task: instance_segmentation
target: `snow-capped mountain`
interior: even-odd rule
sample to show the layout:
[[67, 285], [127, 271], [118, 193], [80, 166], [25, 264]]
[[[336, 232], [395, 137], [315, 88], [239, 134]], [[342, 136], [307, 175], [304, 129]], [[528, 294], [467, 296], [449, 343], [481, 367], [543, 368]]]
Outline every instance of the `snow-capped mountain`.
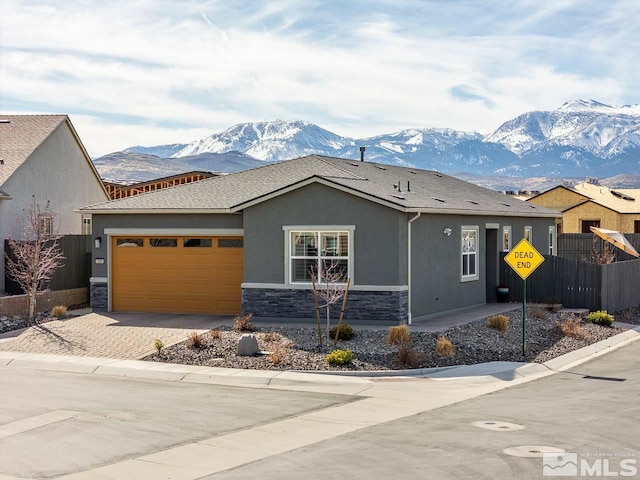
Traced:
[[[344, 137], [305, 121], [277, 121], [238, 124], [224, 131], [190, 143], [145, 147], [130, 147], [124, 152], [162, 156], [158, 161], [166, 166], [187, 156], [233, 152], [258, 161], [275, 161], [302, 156], [313, 153], [357, 159], [360, 155], [359, 146], [366, 147], [365, 158], [370, 161], [439, 170], [448, 173], [462, 173], [474, 175], [525, 177], [579, 177], [587, 175], [604, 177], [640, 172], [640, 105], [611, 106], [592, 100], [572, 100], [552, 111], [538, 111], [528, 112], [506, 122], [492, 133], [484, 137], [478, 133], [456, 131], [451, 129], [417, 128], [360, 139]], [[215, 165], [203, 160], [197, 164], [204, 170], [216, 170]], [[98, 169], [106, 168], [106, 162], [99, 163]], [[112, 162], [118, 152], [109, 156]], [[180, 167], [190, 166], [189, 161]]]

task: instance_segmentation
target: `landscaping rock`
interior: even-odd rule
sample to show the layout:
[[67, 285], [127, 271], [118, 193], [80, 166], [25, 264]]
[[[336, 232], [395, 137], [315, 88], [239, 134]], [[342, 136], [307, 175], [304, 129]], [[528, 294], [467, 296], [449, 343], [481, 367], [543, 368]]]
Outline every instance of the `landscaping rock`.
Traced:
[[240, 338], [238, 342], [237, 351], [237, 355], [242, 356], [251, 356], [255, 355], [260, 351], [257, 339], [255, 334], [243, 334]]

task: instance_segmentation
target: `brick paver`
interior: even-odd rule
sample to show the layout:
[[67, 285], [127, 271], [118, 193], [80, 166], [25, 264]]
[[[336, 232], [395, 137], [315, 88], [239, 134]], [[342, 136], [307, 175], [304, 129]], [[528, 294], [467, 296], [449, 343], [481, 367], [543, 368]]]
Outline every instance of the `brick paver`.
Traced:
[[191, 332], [204, 332], [211, 328], [229, 322], [219, 317], [207, 316], [132, 314], [114, 314], [102, 315], [95, 312], [78, 317], [59, 321], [53, 321], [29, 328], [13, 340], [0, 343], [0, 351], [16, 351], [30, 353], [56, 354], [127, 359], [139, 359], [154, 352], [154, 340], [159, 339], [167, 346], [186, 340]]

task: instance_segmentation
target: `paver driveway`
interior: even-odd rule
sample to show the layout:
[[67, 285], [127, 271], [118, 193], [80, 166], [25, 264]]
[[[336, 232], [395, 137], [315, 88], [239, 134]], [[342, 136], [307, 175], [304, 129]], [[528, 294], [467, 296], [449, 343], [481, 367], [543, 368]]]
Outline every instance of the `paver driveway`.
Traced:
[[66, 320], [48, 322], [39, 326], [30, 327], [14, 339], [0, 343], [0, 351], [15, 351], [31, 353], [57, 354], [128, 359], [139, 359], [155, 351], [153, 346], [155, 339], [160, 339], [167, 346], [185, 340], [191, 332], [202, 332], [224, 324], [230, 325], [233, 319], [228, 316], [131, 313], [110, 313], [106, 314], [91, 313]]

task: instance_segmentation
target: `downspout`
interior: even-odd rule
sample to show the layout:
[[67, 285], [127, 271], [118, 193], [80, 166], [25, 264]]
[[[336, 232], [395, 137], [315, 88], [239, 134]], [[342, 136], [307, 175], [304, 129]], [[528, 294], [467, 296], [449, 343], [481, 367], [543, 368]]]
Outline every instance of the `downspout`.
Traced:
[[419, 212], [408, 221], [408, 248], [407, 255], [408, 267], [407, 272], [408, 294], [407, 302], [408, 304], [408, 315], [407, 320], [409, 325], [413, 324], [412, 323], [412, 284], [411, 280], [412, 276], [412, 252], [411, 248], [412, 242], [412, 223], [416, 220], [421, 216], [421, 212]]

